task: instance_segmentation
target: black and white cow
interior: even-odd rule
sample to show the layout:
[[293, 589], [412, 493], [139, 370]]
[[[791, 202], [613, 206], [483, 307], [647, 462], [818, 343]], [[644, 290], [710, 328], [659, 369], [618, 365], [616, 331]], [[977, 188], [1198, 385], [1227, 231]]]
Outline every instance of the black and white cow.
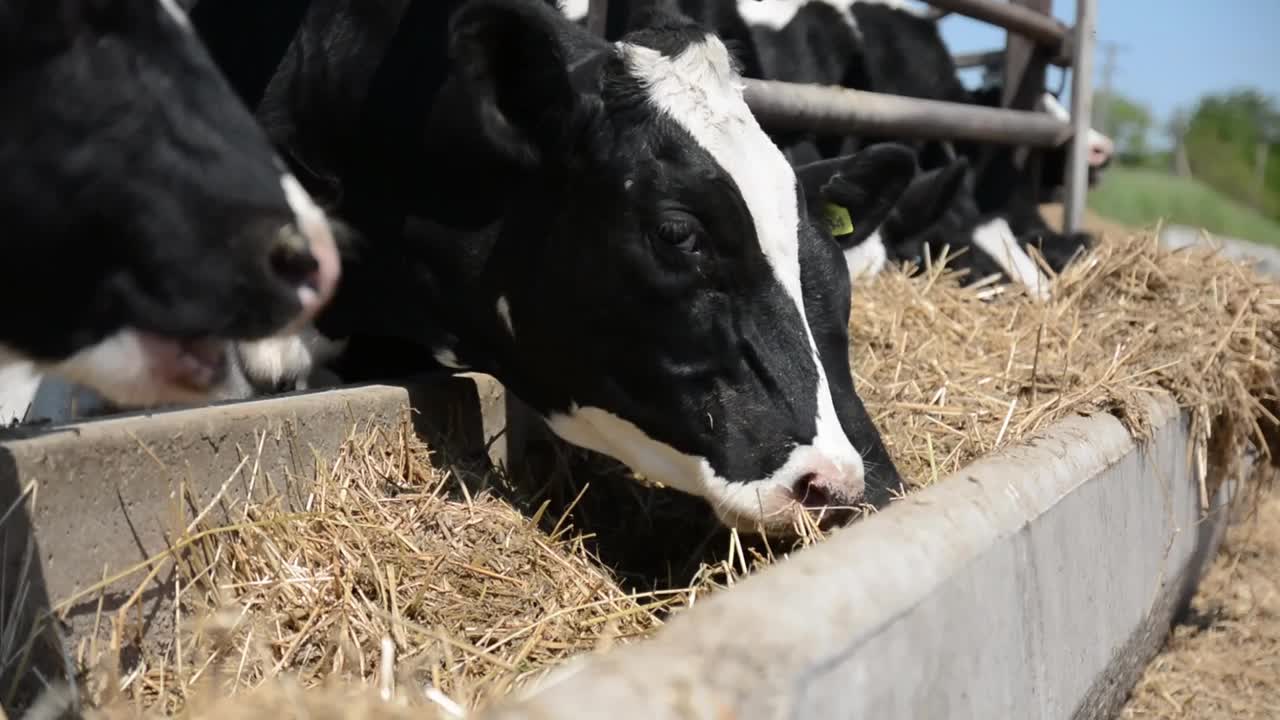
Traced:
[[[707, 500], [725, 524], [785, 533], [799, 509], [884, 501], [902, 482], [853, 386], [848, 354], [849, 286], [839, 247], [813, 216], [821, 206], [750, 114], [730, 54], [719, 38], [682, 17], [661, 15], [613, 45], [583, 32], [543, 0], [469, 0], [450, 16], [445, 2], [371, 6], [316, 0], [266, 88], [257, 113], [286, 157], [363, 237], [363, 245], [344, 263], [344, 285], [317, 325], [325, 337], [350, 339], [350, 354], [365, 342], [398, 342], [424, 370], [427, 357], [449, 370], [489, 373], [539, 413], [560, 438], [621, 460], [640, 474]], [[864, 231], [878, 227], [916, 171], [913, 153], [904, 147], [870, 148], [835, 167], [831, 177], [859, 192], [843, 196], [852, 221]]]
[[[609, 33], [625, 32], [631, 14], [670, 2], [734, 40], [733, 47], [748, 71], [763, 79], [829, 85], [961, 103], [984, 103], [990, 95], [969, 93], [961, 84], [953, 62], [933, 22], [901, 3], [845, 0], [615, 0], [610, 3]], [[943, 143], [918, 143], [923, 168], [943, 175], [922, 175], [913, 184], [917, 191], [906, 194], [896, 233], [887, 230], [872, 236], [864, 247], [850, 249], [850, 272], [856, 277], [874, 274], [882, 258], [919, 260], [928, 253], [938, 258], [944, 248], [950, 248], [951, 265], [967, 272], [970, 282], [994, 273], [1026, 286], [1036, 297], [1046, 297], [1047, 278], [1026, 250], [1034, 244], [1055, 271], [1060, 271], [1071, 257], [1092, 242], [1087, 234], [1064, 236], [1052, 231], [1040, 216], [1029, 176], [1014, 163], [1014, 150], [975, 143], [954, 143], [955, 158]], [[895, 140], [889, 137], [818, 137], [811, 134], [791, 133], [773, 136], [795, 165], [841, 155], [866, 144]], [[1040, 183], [1045, 194], [1060, 183], [1067, 150], [1060, 148], [1045, 155]], [[1093, 132], [1099, 168], [1107, 164], [1109, 141]], [[967, 159], [970, 177], [963, 183], [954, 182], [956, 168]], [[585, 8], [564, 5], [565, 14], [585, 13]], [[1045, 110], [1062, 112], [1060, 105], [1047, 104]], [[931, 212], [919, 213], [923, 201]]]
[[333, 293], [341, 266], [328, 220], [277, 158], [265, 134], [234, 95], [194, 34], [184, 13], [170, 0], [0, 0], [0, 233], [5, 259], [0, 265], [0, 281], [10, 301], [0, 320], [0, 365], [23, 365], [86, 385], [127, 406], [209, 399], [226, 379], [228, 340], [261, 338], [304, 327]]
[[[1061, 272], [1069, 261], [1092, 245], [1093, 238], [1086, 233], [1062, 234], [1051, 229], [1040, 214], [1038, 204], [1048, 199], [1062, 183], [1068, 150], [1066, 145], [1043, 153], [1038, 183], [1015, 160], [1017, 148], [972, 142], [954, 142], [951, 147], [974, 168], [970, 189], [975, 207], [968, 207], [968, 198], [958, 198], [957, 215], [968, 218], [966, 231], [936, 238], [931, 245], [936, 257], [939, 241], [967, 250], [956, 264], [967, 271], [972, 281], [995, 272], [1026, 287], [1034, 297], [1048, 298], [1047, 278], [1027, 251], [1034, 246], [1054, 272]], [[848, 11], [859, 33], [859, 57], [850, 76], [862, 83], [862, 89], [929, 99], [991, 105], [999, 99], [999, 87], [971, 93], [960, 83], [956, 67], [934, 21], [893, 3], [859, 1], [849, 4]], [[933, 142], [919, 144], [921, 166], [927, 169], [946, 167], [954, 162], [945, 144]], [[1111, 142], [1094, 130], [1087, 139], [1091, 148], [1091, 165], [1095, 175], [1110, 162]], [[1040, 100], [1040, 108], [1062, 119], [1066, 111], [1048, 94]], [[758, 0], [767, 3], [787, 0]]]

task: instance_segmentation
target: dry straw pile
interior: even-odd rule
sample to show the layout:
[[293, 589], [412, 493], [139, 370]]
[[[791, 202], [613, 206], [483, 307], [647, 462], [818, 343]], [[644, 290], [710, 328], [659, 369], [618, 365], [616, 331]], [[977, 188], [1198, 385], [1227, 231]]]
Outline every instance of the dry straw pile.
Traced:
[[[220, 531], [189, 521], [177, 540], [183, 629], [159, 652], [121, 669], [110, 641], [85, 656], [84, 693], [113, 718], [145, 711], [189, 716], [372, 717], [404, 713], [401, 703], [450, 717], [509, 691], [571, 655], [645, 635], [661, 625], [663, 615], [792, 549], [718, 532], [698, 505], [664, 490], [641, 487], [611, 463], [577, 453], [559, 457], [546, 488], [521, 490], [491, 478], [467, 487], [408, 433], [354, 433], [337, 463], [318, 471], [308, 510], [293, 513], [269, 498], [238, 509], [242, 522]], [[1168, 253], [1148, 234], [1112, 236], [1055, 282], [1055, 300], [1038, 304], [1017, 290], [982, 283], [965, 289], [941, 264], [914, 278], [891, 271], [855, 293], [852, 324], [857, 384], [901, 469], [916, 487], [936, 482], [980, 456], [1025, 439], [1071, 413], [1113, 412], [1140, 436], [1148, 430], [1144, 398], [1166, 390], [1193, 413], [1209, 453], [1221, 461], [1249, 442], [1266, 451], [1277, 426], [1270, 410], [1280, 398], [1280, 287], [1204, 249]]]

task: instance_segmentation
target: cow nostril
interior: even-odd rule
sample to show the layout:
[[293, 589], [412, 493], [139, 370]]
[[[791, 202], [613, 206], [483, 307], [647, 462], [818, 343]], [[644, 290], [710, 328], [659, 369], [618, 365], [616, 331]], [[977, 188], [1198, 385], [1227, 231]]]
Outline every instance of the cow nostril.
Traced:
[[820, 508], [830, 506], [832, 502], [831, 496], [818, 482], [818, 477], [816, 473], [807, 473], [798, 479], [793, 487], [793, 493], [796, 500], [800, 502], [803, 507], [810, 508]]
[[270, 252], [269, 261], [272, 272], [291, 287], [316, 289], [319, 266], [319, 262], [311, 252], [305, 238], [293, 228], [285, 228], [279, 235]]

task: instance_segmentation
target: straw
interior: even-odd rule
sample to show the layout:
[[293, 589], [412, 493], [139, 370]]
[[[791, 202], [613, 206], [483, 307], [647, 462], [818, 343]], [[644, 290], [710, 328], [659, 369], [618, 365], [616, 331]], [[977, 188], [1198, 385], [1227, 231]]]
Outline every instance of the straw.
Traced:
[[[289, 715], [396, 716], [407, 708], [453, 718], [511, 692], [578, 654], [608, 650], [651, 634], [667, 616], [824, 537], [813, 522], [799, 518], [794, 541], [724, 531], [702, 501], [639, 480], [612, 460], [560, 445], [541, 451], [533, 438], [528, 465], [510, 478], [463, 467], [423, 445], [406, 423], [399, 431], [354, 431], [334, 463], [317, 471], [307, 512], [290, 512], [280, 497], [263, 494], [228, 513], [242, 522], [216, 531], [207, 518], [175, 520], [176, 581], [166, 590], [178, 599], [180, 628], [115, 672], [120, 644], [98, 641], [99, 657], [85, 660], [86, 699], [113, 717], [143, 711], [189, 717]], [[1107, 235], [1097, 248], [1053, 282], [1054, 299], [1039, 303], [1014, 286], [960, 287], [958, 274], [939, 264], [914, 277], [894, 269], [855, 289], [850, 327], [856, 385], [912, 491], [943, 480], [977, 458], [1023, 442], [1070, 414], [1112, 413], [1141, 440], [1152, 432], [1146, 397], [1167, 392], [1192, 414], [1208, 497], [1247, 446], [1267, 457], [1279, 434], [1270, 410], [1280, 401], [1280, 287], [1243, 265], [1204, 249], [1165, 250], [1146, 232]]]

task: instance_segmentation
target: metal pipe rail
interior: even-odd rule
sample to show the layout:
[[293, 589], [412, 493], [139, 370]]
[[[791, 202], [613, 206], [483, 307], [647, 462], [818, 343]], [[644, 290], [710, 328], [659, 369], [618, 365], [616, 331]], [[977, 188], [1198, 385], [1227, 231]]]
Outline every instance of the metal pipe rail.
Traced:
[[[1076, 27], [1079, 36], [1074, 48], [1072, 83], [1071, 118], [1074, 133], [1077, 138], [1085, 138], [1089, 130], [1092, 113], [1093, 97], [1092, 79], [1094, 42], [1096, 37], [1097, 0], [1077, 0], [1077, 12]], [[1088, 189], [1088, 168], [1089, 148], [1086, 142], [1076, 141], [1072, 146], [1065, 178], [1066, 192], [1064, 207], [1064, 229], [1068, 232], [1076, 232], [1082, 228]]]
[[1040, 147], [1057, 147], [1072, 137], [1071, 125], [1042, 112], [1010, 110], [854, 90], [839, 87], [746, 79], [745, 99], [757, 119], [767, 129], [777, 131], [803, 131], [834, 134], [876, 134], [908, 139], [963, 140]]
[[[960, 53], [953, 56], [953, 62], [957, 69], [1002, 64], [1006, 53], [1004, 49], [995, 50]], [[1069, 57], [1055, 55], [1048, 59], [1049, 63], [1058, 67], [1068, 68], [1072, 65]]]
[[949, 11], [992, 24], [1012, 32], [1016, 33], [1057, 50], [1067, 41], [1071, 34], [1071, 29], [1051, 16], [1007, 2], [995, 0], [924, 0], [928, 4], [939, 9]]

